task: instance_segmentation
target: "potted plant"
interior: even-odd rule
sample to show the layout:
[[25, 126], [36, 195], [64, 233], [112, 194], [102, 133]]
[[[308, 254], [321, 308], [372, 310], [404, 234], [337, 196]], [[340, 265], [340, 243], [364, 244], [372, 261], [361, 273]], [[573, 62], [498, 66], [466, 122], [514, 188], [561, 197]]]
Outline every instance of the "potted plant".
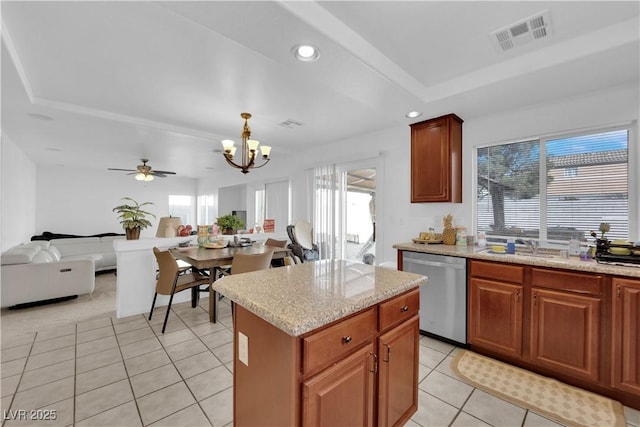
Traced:
[[236, 215], [228, 214], [217, 218], [217, 226], [221, 229], [223, 234], [235, 234], [238, 229], [242, 229], [245, 225], [243, 221]]
[[125, 197], [121, 199], [130, 201], [130, 204], [124, 204], [114, 207], [113, 211], [118, 213], [118, 217], [125, 231], [127, 240], [138, 240], [141, 230], [151, 226], [153, 224], [145, 217], [150, 216], [157, 218], [154, 214], [141, 209], [144, 206], [154, 204], [150, 202], [137, 203], [133, 198]]

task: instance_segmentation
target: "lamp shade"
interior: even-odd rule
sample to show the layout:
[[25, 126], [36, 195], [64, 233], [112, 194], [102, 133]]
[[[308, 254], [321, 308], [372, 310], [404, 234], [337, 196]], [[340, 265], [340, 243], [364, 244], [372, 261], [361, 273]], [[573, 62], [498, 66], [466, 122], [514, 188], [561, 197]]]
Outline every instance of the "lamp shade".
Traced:
[[158, 228], [155, 236], [159, 238], [164, 237], [176, 237], [177, 233], [177, 228], [181, 225], [181, 219], [178, 217], [161, 217], [158, 224]]

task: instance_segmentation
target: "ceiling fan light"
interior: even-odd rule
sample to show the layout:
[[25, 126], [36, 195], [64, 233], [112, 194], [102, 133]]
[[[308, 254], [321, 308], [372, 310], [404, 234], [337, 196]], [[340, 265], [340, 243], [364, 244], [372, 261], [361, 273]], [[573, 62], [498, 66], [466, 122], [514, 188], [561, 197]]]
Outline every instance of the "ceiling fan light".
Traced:
[[145, 175], [143, 173], [139, 173], [135, 175], [135, 179], [139, 181], [144, 181], [145, 179]]
[[145, 176], [144, 179], [145, 182], [152, 181], [154, 180], [154, 176], [150, 174], [149, 174]]

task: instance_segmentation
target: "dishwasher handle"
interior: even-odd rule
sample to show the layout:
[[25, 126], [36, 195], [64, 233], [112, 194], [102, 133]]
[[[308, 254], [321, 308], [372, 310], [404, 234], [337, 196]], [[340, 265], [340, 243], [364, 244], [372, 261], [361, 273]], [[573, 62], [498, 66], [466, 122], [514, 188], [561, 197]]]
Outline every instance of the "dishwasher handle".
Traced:
[[466, 268], [466, 263], [450, 263], [433, 261], [429, 261], [412, 258], [404, 258], [402, 263], [412, 264], [416, 264], [435, 267], [449, 268], [454, 269], [461, 270]]

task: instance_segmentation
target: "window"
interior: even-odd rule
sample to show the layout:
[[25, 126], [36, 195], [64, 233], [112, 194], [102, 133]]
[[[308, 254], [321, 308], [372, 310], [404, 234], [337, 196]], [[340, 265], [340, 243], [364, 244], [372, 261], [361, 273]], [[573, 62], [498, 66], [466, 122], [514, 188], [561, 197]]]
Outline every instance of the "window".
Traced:
[[544, 138], [477, 148], [477, 207], [476, 222], [477, 230], [485, 232], [489, 240], [502, 241], [510, 236], [563, 242], [572, 238], [589, 239], [590, 230], [597, 230], [601, 222], [611, 223], [611, 230], [608, 234], [609, 239], [619, 238], [627, 239], [629, 235], [628, 143], [630, 131], [626, 128], [593, 133]]
[[210, 194], [211, 195], [202, 195], [198, 196], [198, 204], [197, 223], [200, 225], [210, 225], [216, 222], [216, 215], [217, 209], [216, 200], [214, 195]]
[[256, 226], [262, 228], [264, 221], [266, 212], [265, 207], [265, 189], [263, 188], [255, 191], [255, 218]]
[[274, 232], [284, 232], [290, 223], [291, 210], [289, 181], [280, 181], [278, 182], [266, 183], [263, 187], [257, 188], [254, 193], [255, 222], [258, 227], [263, 227], [265, 218], [274, 220]]
[[183, 225], [194, 225], [192, 221], [193, 217], [192, 208], [193, 210], [192, 196], [180, 195], [169, 195], [169, 208], [170, 216], [176, 217], [180, 217]]

